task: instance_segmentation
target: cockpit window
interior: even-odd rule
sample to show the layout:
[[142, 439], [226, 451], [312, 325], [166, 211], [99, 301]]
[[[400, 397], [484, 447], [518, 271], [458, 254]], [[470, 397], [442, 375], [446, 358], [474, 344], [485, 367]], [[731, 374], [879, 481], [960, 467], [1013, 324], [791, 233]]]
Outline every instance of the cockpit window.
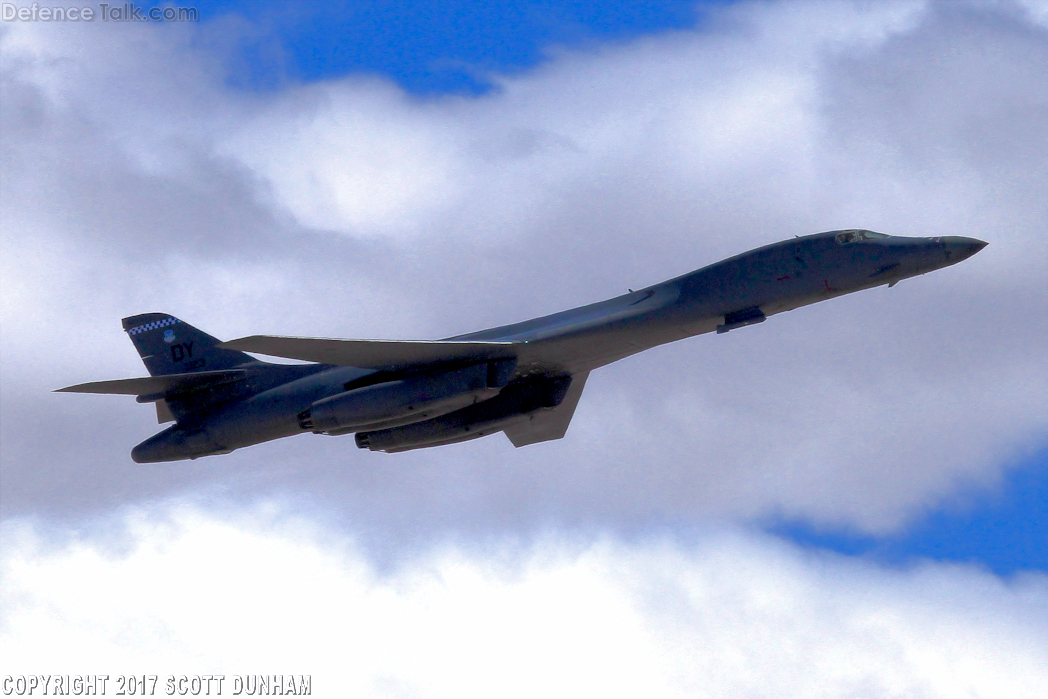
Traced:
[[841, 231], [836, 236], [836, 240], [839, 244], [844, 245], [864, 241], [888, 238], [891, 236], [867, 230], [854, 229]]

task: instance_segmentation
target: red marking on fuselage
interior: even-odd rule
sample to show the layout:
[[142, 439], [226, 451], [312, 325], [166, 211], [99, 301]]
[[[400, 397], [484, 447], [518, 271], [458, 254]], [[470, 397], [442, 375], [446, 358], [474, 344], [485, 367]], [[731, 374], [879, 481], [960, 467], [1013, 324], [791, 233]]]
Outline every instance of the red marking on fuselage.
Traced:
[[828, 284], [828, 280], [824, 280], [825, 291], [832, 291]]
[[777, 281], [782, 281], [786, 280], [790, 278], [790, 275], [787, 275], [777, 278]]

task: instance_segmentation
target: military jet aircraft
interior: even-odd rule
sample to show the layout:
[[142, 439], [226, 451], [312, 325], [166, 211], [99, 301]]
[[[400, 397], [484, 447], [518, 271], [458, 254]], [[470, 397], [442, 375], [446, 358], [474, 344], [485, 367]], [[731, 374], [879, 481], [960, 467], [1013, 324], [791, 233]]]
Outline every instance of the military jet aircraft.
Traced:
[[[159, 423], [174, 421], [174, 425], [136, 446], [130, 456], [139, 463], [194, 459], [304, 432], [331, 435], [355, 434], [357, 447], [390, 453], [451, 444], [503, 432], [516, 447], [564, 437], [590, 371], [655, 346], [708, 332], [723, 333], [765, 321], [768, 316], [841, 295], [898, 281], [961, 262], [983, 248], [986, 242], [964, 237], [903, 238], [853, 228], [799, 237], [749, 251], [676, 278], [608, 300], [527, 321], [435, 341], [401, 341], [321, 339], [256, 335], [223, 343], [167, 313], [147, 313], [123, 319], [123, 326], [145, 363], [150, 377], [86, 383], [58, 390], [66, 392], [136, 395], [139, 403], [155, 403]], [[310, 364], [276, 364], [255, 359], [244, 352], [306, 361]]]

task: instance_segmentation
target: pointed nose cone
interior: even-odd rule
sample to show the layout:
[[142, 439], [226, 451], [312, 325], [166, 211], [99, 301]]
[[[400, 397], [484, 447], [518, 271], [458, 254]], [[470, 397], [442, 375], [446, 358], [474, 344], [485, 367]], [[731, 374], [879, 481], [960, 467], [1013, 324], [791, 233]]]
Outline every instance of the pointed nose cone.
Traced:
[[945, 236], [939, 239], [944, 247], [946, 259], [951, 263], [959, 262], [972, 256], [984, 248], [989, 243], [976, 239], [967, 237], [955, 236]]

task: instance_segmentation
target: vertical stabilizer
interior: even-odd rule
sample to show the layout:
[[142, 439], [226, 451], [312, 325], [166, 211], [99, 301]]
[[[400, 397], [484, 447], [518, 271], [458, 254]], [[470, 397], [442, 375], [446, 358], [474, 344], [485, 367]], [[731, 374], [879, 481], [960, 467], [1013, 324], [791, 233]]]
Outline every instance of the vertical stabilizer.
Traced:
[[159, 375], [228, 369], [253, 361], [250, 356], [242, 352], [217, 347], [219, 340], [168, 314], [160, 313], [147, 313], [124, 318], [122, 324], [142, 359], [150, 375]]

